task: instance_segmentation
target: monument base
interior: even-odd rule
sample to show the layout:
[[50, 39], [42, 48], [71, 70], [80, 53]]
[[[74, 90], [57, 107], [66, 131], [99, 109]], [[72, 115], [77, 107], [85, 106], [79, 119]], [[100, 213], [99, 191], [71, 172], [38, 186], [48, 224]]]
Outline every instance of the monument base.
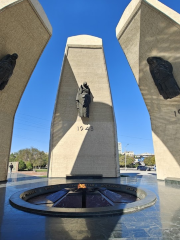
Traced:
[[0, 181], [0, 184], [4, 184], [7, 183], [7, 180], [3, 180], [5, 181]]
[[165, 185], [168, 186], [176, 188], [180, 188], [180, 178], [173, 178], [169, 177], [165, 179]]
[[99, 175], [93, 174], [85, 174], [87, 175], [82, 174], [80, 175], [66, 175], [66, 179], [100, 179], [104, 176], [100, 174]]

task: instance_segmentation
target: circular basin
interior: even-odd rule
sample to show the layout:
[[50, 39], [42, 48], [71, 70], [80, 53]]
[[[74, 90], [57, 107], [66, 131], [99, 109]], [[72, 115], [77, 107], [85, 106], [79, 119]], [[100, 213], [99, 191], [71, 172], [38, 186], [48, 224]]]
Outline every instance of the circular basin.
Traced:
[[120, 184], [102, 183], [85, 183], [85, 188], [78, 188], [79, 183], [71, 183], [67, 184], [60, 184], [41, 187], [15, 193], [10, 198], [10, 202], [12, 206], [21, 210], [37, 214], [44, 215], [64, 217], [93, 217], [98, 216], [119, 215], [138, 211], [151, 206], [156, 202], [156, 195], [152, 192], [148, 190], [143, 189], [132, 186]]

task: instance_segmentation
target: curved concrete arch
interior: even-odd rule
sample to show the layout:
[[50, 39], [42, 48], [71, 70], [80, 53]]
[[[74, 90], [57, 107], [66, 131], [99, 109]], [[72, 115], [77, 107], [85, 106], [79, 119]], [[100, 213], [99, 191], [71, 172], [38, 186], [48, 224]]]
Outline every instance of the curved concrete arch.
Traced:
[[9, 160], [9, 155], [10, 151], [14, 118], [15, 113], [27, 84], [34, 69], [42, 53], [52, 34], [52, 29], [47, 17], [38, 1], [36, 0], [4, 0], [0, 2], [0, 23], [1, 21], [0, 30], [1, 34], [0, 39], [0, 59], [6, 55], [9, 54], [17, 53], [19, 56], [16, 62], [14, 72], [8, 83], [3, 90], [0, 91], [0, 131], [1, 135], [0, 140], [0, 181], [5, 181], [7, 178], [7, 171]]
[[147, 61], [147, 57], [160, 57], [170, 62], [173, 67], [173, 74], [180, 88], [180, 52], [179, 54], [180, 43], [179, 39], [180, 33], [180, 15], [157, 0], [132, 0], [124, 12], [116, 28], [116, 35], [129, 63], [141, 92], [150, 115], [154, 148], [157, 170], [157, 178], [163, 180], [168, 177], [180, 178], [180, 152], [179, 148], [180, 138], [180, 109], [180, 95], [170, 99], [165, 99], [160, 95], [151, 75]]

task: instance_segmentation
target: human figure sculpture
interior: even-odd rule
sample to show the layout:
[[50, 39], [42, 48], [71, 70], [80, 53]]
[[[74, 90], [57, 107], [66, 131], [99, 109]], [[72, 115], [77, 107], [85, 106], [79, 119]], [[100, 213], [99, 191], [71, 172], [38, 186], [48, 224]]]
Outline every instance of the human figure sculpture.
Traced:
[[91, 98], [90, 94], [91, 94], [89, 86], [88, 87], [87, 82], [84, 82], [83, 85], [82, 84], [78, 90], [76, 98], [77, 107], [79, 114], [80, 117], [85, 117], [89, 118], [89, 106], [91, 102]]
[[155, 84], [158, 89], [159, 93], [163, 96], [164, 99], [170, 99], [175, 97], [179, 95], [180, 93], [180, 89], [173, 75], [173, 68], [171, 63], [167, 61], [162, 58], [158, 57], [149, 57], [147, 60], [147, 61], [149, 65], [150, 72], [154, 81]]
[[8, 54], [1, 59], [0, 62], [0, 90], [3, 90], [4, 88], [7, 84], [9, 80], [13, 73], [14, 67], [15, 69], [16, 61], [17, 57], [18, 59], [18, 55], [15, 53], [11, 54], [13, 55]]

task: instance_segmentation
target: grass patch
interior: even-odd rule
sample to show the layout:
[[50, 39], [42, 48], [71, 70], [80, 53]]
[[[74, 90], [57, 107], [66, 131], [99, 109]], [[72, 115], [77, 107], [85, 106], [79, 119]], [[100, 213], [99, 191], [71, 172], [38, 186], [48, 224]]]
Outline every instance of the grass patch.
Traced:
[[35, 169], [35, 172], [47, 172], [47, 169]]

